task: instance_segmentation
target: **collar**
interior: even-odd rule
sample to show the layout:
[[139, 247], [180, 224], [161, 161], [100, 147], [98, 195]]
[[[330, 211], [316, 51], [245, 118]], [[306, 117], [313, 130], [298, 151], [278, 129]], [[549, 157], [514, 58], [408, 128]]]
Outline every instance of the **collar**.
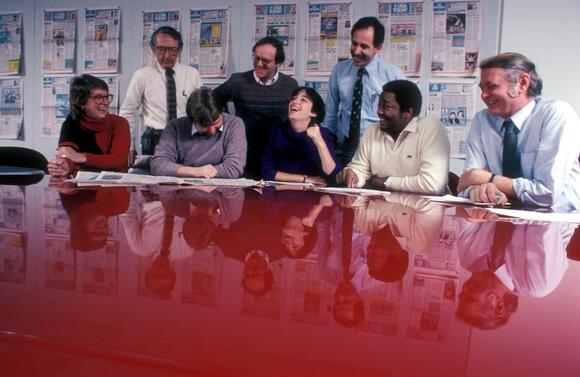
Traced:
[[[192, 122], [192, 131], [191, 136], [207, 136], [207, 134], [203, 134], [198, 131], [196, 126], [194, 122]], [[224, 124], [222, 120], [222, 123], [218, 130], [219, 133], [223, 132]]]
[[[418, 118], [416, 115], [405, 127], [398, 136], [397, 141], [401, 140], [401, 136], [407, 133], [416, 133], [418, 130]], [[379, 132], [384, 136], [382, 137], [388, 138], [391, 142], [395, 142], [390, 134], [381, 130], [380, 129], [380, 124], [379, 127]]]
[[[157, 71], [165, 77], [165, 73], [166, 69], [161, 66], [157, 60], [155, 60], [155, 62], [154, 66]], [[177, 61], [172, 68], [174, 71], [176, 75], [177, 73], [178, 68], [177, 67], [179, 63]]]
[[263, 82], [256, 76], [255, 71], [252, 71], [253, 76], [256, 82], [261, 85], [267, 86], [272, 85], [278, 80], [279, 76], [279, 71], [277, 68], [275, 75], [270, 79], [265, 82]]
[[[372, 72], [374, 73], [378, 71], [378, 64], [379, 58], [377, 53], [367, 65], [363, 66], [366, 70], [368, 76], [372, 76], [371, 73]], [[354, 64], [354, 63], [351, 56], [350, 61], [355, 71], [359, 71], [357, 70], [362, 67], [360, 67]]]
[[505, 119], [497, 116], [495, 121], [496, 129], [499, 130], [499, 133], [502, 133], [502, 125], [507, 119], [511, 119], [520, 132], [525, 122], [531, 114], [536, 104], [536, 99], [534, 98], [525, 106], [517, 112], [510, 117]]

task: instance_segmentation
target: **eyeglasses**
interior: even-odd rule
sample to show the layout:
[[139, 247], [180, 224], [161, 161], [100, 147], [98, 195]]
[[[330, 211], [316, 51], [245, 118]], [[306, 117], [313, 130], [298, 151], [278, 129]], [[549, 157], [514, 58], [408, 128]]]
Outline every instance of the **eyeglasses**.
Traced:
[[93, 100], [98, 104], [100, 104], [103, 103], [106, 99], [110, 104], [113, 100], [114, 96], [113, 94], [109, 94], [104, 96], [100, 95], [94, 96], [88, 98]]
[[258, 56], [254, 54], [253, 55], [253, 61], [256, 63], [262, 62], [266, 67], [274, 62], [274, 60], [268, 59], [263, 58]]
[[154, 48], [155, 52], [160, 53], [158, 54], [165, 55], [163, 54], [168, 53], [171, 55], [177, 55], [180, 50], [178, 47], [169, 47], [159, 46], [155, 46]]

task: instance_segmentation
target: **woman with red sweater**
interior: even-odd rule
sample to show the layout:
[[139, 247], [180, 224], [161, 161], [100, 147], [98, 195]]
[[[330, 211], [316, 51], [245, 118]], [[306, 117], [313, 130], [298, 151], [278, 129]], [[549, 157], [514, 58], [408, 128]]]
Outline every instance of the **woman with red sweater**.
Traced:
[[54, 176], [73, 176], [80, 170], [96, 171], [105, 170], [124, 172], [128, 171], [128, 156], [130, 145], [130, 133], [127, 119], [109, 113], [108, 109], [113, 97], [108, 91], [108, 87], [105, 81], [91, 75], [85, 74], [74, 78], [71, 82], [70, 93], [70, 111], [62, 126], [55, 160], [49, 162], [48, 167], [49, 173]]

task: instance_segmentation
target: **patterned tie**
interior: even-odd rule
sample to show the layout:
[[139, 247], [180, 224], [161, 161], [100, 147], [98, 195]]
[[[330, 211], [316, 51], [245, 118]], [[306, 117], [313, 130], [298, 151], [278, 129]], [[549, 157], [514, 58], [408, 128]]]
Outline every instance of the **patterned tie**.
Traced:
[[343, 279], [346, 281], [350, 281], [353, 275], [350, 271], [350, 267], [352, 258], [352, 242], [353, 234], [354, 216], [353, 209], [349, 208], [342, 208], [342, 232], [341, 236], [342, 238], [342, 252], [343, 274]]
[[487, 257], [487, 263], [489, 271], [495, 271], [505, 263], [505, 257], [506, 251], [515, 230], [515, 225], [510, 222], [505, 222], [501, 221], [496, 223], [493, 239], [490, 251]]
[[523, 175], [521, 170], [520, 155], [517, 147], [519, 131], [510, 118], [503, 123], [504, 132], [503, 143], [503, 175], [507, 177], [514, 178], [522, 177]]
[[346, 141], [343, 156], [343, 162], [348, 163], [352, 158], [358, 146], [360, 137], [360, 126], [362, 102], [363, 86], [363, 77], [367, 72], [365, 68], [361, 66], [357, 73], [358, 78], [355, 84], [353, 93], [352, 106], [349, 129], [349, 135]]
[[164, 219], [163, 230], [162, 237], [160, 255], [165, 257], [169, 256], [171, 251], [170, 248], [172, 239], [174, 223], [174, 216], [165, 214]]
[[165, 70], [166, 80], [167, 104], [168, 121], [174, 120], [177, 116], [176, 103], [176, 86], [174, 76], [174, 70], [170, 68]]

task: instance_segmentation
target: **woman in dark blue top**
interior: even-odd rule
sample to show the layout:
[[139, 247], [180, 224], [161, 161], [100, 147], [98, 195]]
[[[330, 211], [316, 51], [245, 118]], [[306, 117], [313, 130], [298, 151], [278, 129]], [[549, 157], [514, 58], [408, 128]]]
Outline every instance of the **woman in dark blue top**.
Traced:
[[325, 106], [321, 97], [314, 89], [306, 87], [299, 87], [293, 91], [288, 107], [288, 122], [282, 125], [276, 125], [271, 127], [270, 137], [262, 159], [262, 177], [266, 180], [311, 183], [318, 185], [325, 185], [334, 183], [336, 174], [341, 170], [334, 153], [334, 137], [328, 129], [319, 127], [325, 117]]

